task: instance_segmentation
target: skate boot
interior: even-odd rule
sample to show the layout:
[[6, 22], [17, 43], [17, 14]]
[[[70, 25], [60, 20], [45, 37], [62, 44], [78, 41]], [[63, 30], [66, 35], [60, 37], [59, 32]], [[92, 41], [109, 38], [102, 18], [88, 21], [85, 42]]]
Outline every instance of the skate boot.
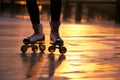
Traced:
[[65, 53], [66, 52], [66, 48], [64, 46], [63, 48], [64, 42], [61, 38], [59, 32], [60, 21], [53, 21], [55, 22], [50, 22], [51, 31], [50, 34], [50, 44], [52, 44], [52, 46], [51, 46], [47, 49], [51, 52], [54, 52], [56, 48], [58, 48], [60, 53]]
[[43, 28], [41, 24], [33, 24], [33, 28], [34, 32], [32, 36], [25, 38], [24, 38], [23, 42], [24, 44], [21, 48], [21, 50], [24, 54], [27, 50], [27, 48], [31, 47], [33, 52], [35, 53], [38, 49], [37, 43], [39, 46], [40, 51], [42, 51], [42, 53], [45, 49], [45, 45], [42, 44], [45, 44], [45, 39], [43, 31]]
[[60, 22], [56, 22], [58, 21], [54, 22], [51, 22], [50, 25], [51, 27], [50, 40], [51, 43], [54, 43], [58, 45], [63, 45], [63, 43], [64, 43], [59, 34], [59, 30]]
[[33, 27], [34, 32], [32, 36], [28, 37], [23, 40], [25, 44], [26, 43], [34, 43], [38, 41], [44, 41], [45, 38], [44, 37], [43, 29], [42, 24], [34, 24]]

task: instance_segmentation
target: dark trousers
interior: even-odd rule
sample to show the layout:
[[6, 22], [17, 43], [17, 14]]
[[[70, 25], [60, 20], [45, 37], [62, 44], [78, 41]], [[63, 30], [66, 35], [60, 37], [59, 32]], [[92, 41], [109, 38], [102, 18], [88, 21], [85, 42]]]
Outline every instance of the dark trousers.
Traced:
[[[37, 0], [26, 0], [28, 12], [30, 16], [30, 18], [32, 23], [36, 23], [39, 24], [40, 22], [39, 15], [39, 11], [37, 3]], [[51, 17], [51, 21], [60, 21], [61, 7], [61, 0], [50, 0], [50, 9]]]

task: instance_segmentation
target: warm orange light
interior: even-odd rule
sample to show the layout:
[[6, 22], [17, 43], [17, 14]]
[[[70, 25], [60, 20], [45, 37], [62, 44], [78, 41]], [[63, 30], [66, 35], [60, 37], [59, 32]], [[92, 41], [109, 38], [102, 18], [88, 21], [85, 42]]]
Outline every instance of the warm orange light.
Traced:
[[14, 3], [24, 5], [27, 3], [24, 1], [17, 1]]

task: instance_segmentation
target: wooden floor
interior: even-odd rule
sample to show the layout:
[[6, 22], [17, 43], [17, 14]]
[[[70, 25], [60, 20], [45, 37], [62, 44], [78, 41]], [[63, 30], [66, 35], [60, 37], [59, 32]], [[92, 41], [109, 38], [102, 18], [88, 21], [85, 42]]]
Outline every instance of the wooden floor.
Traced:
[[[60, 34], [65, 43], [64, 45], [67, 49], [65, 56], [61, 56], [58, 49], [52, 55], [48, 50], [49, 45], [50, 47], [49, 41], [49, 37], [50, 31], [49, 22], [47, 21], [42, 21], [41, 23], [43, 24], [44, 28], [45, 37], [46, 37], [45, 41], [46, 49], [44, 53], [40, 53], [38, 49], [37, 54], [33, 54], [30, 47], [28, 50], [26, 54], [24, 55], [21, 54], [21, 50], [20, 49], [23, 44], [22, 39], [31, 35], [32, 35], [32, 28], [29, 20], [12, 19], [8, 18], [0, 18], [0, 80], [120, 80], [120, 31], [120, 27], [116, 27], [115, 25], [88, 24], [78, 24], [66, 23], [62, 22], [60, 29]], [[66, 59], [60, 59], [61, 57], [63, 58], [64, 57]]]

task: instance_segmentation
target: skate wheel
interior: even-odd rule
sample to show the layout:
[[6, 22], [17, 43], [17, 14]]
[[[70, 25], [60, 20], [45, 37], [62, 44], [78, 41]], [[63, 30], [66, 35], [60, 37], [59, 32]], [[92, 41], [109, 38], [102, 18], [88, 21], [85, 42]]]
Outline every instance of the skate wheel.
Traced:
[[38, 49], [37, 45], [32, 45], [32, 49], [33, 53], [37, 53], [36, 52]]
[[45, 45], [39, 45], [39, 48], [41, 52], [45, 51], [46, 47]]
[[62, 54], [66, 53], [67, 49], [64, 47], [59, 47], [59, 52]]
[[55, 46], [51, 46], [48, 48], [49, 52], [53, 52], [51, 53], [55, 52], [56, 47]]
[[21, 48], [21, 50], [24, 54], [27, 50], [28, 46], [27, 45], [23, 45]]

